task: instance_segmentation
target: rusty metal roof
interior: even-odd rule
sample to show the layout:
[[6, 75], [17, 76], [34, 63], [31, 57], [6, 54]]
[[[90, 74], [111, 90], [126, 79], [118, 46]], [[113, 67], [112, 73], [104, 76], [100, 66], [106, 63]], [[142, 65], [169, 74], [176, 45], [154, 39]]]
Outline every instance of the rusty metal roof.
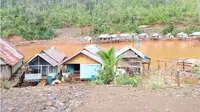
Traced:
[[24, 58], [24, 52], [23, 52], [14, 46], [4, 40], [0, 38], [0, 58], [2, 58], [6, 64], [11, 65], [9, 66], [13, 66], [14, 65], [22, 59]]

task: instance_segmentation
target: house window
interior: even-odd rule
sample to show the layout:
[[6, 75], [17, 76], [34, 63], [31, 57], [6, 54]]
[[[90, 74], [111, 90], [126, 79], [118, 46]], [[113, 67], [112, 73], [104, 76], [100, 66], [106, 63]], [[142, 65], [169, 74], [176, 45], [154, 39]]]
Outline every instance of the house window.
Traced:
[[49, 73], [56, 73], [56, 67], [50, 66], [49, 67]]
[[39, 66], [32, 66], [34, 65], [31, 66], [30, 64], [29, 68], [29, 70], [30, 68], [29, 73], [33, 73], [38, 74], [36, 73], [41, 73], [41, 67]]

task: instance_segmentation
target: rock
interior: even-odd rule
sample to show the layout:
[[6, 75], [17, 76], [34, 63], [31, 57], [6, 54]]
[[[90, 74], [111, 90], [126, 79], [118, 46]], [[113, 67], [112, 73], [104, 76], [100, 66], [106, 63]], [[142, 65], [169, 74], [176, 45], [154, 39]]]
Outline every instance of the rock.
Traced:
[[16, 109], [12, 107], [8, 108], [8, 110], [10, 112], [12, 112]]
[[53, 106], [53, 102], [51, 101], [49, 101], [45, 103], [47, 104], [45, 105], [49, 106]]

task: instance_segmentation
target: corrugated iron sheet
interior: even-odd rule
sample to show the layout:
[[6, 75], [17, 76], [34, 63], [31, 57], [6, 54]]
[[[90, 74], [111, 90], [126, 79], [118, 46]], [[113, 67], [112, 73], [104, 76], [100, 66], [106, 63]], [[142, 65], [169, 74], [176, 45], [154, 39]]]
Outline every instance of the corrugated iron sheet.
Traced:
[[83, 48], [90, 52], [94, 54], [95, 54], [101, 50], [101, 49], [98, 45], [94, 44], [91, 44], [86, 46]]
[[149, 58], [148, 56], [139, 51], [135, 49], [130, 46], [127, 46], [121, 49], [121, 50], [116, 53], [116, 57], [119, 57], [120, 56], [125, 52], [129, 50], [131, 50], [137, 54], [139, 56], [144, 59]]
[[11, 66], [12, 66], [14, 65], [22, 59], [24, 58], [24, 52], [23, 52], [14, 46], [10, 44], [4, 40], [0, 38], [0, 56], [5, 62], [6, 63]]
[[81, 53], [87, 56], [101, 64], [103, 64], [103, 63], [102, 59], [98, 56], [92, 53], [87, 50], [84, 49], [76, 53], [70, 57], [66, 59], [62, 62], [60, 63], [62, 64], [70, 60], [79, 54], [81, 54]]
[[59, 50], [53, 46], [49, 48], [42, 51], [45, 53], [50, 57], [56, 61], [58, 63], [60, 63], [62, 60], [63, 62], [63, 60], [66, 56], [67, 55], [63, 52]]
[[52, 46], [52, 47], [49, 48], [42, 51], [38, 54], [37, 54], [28, 60], [26, 63], [27, 64], [38, 56], [42, 58], [46, 61], [53, 66], [56, 66], [62, 61], [66, 58], [66, 54], [56, 48]]

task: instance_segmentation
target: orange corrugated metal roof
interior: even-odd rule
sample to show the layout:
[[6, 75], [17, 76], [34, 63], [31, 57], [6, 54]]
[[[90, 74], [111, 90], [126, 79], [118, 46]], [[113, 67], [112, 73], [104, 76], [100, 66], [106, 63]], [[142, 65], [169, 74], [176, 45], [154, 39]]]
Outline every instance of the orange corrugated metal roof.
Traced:
[[11, 66], [12, 66], [14, 65], [22, 59], [23, 59], [25, 54], [23, 53], [25, 52], [23, 52], [17, 48], [6, 41], [0, 38], [0, 58], [2, 58], [5, 62], [6, 63]]

